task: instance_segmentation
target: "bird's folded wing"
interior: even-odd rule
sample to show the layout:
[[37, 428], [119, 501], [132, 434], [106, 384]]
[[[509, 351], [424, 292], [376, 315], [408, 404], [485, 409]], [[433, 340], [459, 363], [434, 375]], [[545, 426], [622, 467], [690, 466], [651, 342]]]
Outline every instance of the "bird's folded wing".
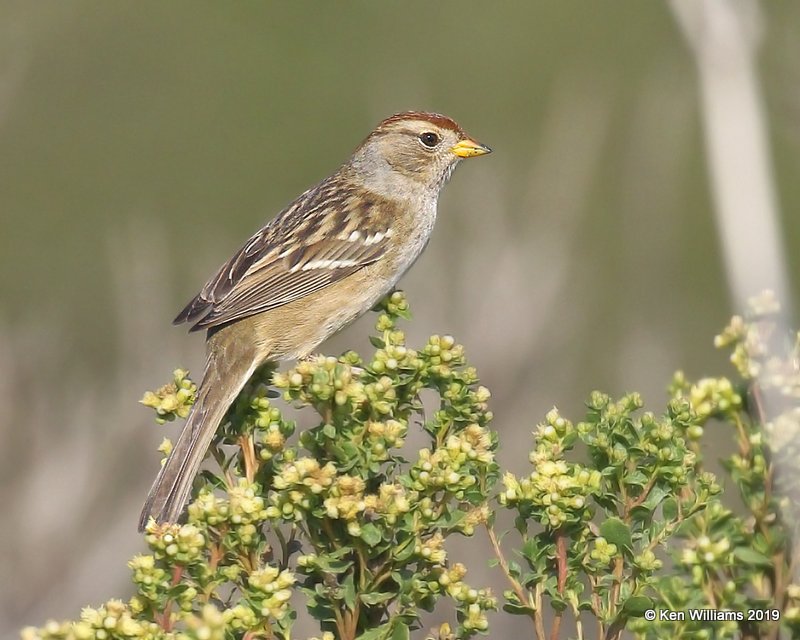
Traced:
[[[206, 284], [201, 291], [174, 320], [193, 323], [193, 330], [215, 327], [290, 303], [343, 279], [384, 256], [391, 232], [386, 226], [385, 217], [371, 215], [375, 207], [351, 199], [343, 208], [341, 200], [336, 211], [325, 211], [326, 207], [313, 207], [304, 217], [290, 216], [288, 210], [251, 238]], [[297, 202], [295, 206], [309, 206], [310, 202]], [[322, 224], [322, 219], [327, 217], [329, 225]], [[354, 216], [353, 208], [359, 209]], [[381, 203], [385, 212], [386, 203]]]
[[256, 263], [230, 290], [227, 295], [212, 306], [204, 316], [196, 321], [194, 328], [207, 328], [223, 324], [285, 305], [319, 290], [352, 274], [365, 266], [378, 260], [384, 252], [379, 244], [368, 246], [346, 246], [345, 241], [335, 240], [318, 243], [309, 247], [301, 247], [282, 257], [278, 257], [263, 264]]

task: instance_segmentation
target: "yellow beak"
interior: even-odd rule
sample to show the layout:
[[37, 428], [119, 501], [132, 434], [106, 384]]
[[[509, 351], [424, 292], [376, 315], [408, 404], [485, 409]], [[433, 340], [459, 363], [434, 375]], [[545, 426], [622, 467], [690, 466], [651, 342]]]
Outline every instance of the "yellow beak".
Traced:
[[491, 153], [491, 149], [488, 147], [471, 139], [467, 138], [458, 142], [458, 143], [451, 148], [451, 152], [461, 158], [467, 158], [479, 156]]

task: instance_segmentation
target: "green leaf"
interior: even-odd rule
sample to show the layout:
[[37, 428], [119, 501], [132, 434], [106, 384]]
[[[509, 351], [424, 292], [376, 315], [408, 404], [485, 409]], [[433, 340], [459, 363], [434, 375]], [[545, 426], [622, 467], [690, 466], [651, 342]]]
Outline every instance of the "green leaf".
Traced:
[[594, 604], [591, 599], [585, 599], [580, 601], [578, 607], [579, 611], [594, 611]]
[[624, 481], [627, 485], [644, 487], [648, 483], [648, 478], [641, 470], [636, 470], [626, 475]]
[[343, 599], [348, 609], [354, 610], [356, 605], [356, 594], [354, 582], [354, 577], [352, 573], [347, 575], [342, 584]]
[[565, 435], [562, 439], [562, 447], [566, 450], [572, 448], [577, 439], [578, 439], [579, 435], [577, 431], [573, 431]]
[[397, 546], [394, 547], [393, 558], [399, 563], [405, 563], [413, 554], [414, 556], [415, 546], [412, 539]]
[[563, 599], [555, 594], [551, 594], [550, 604], [554, 610], [558, 612], [562, 612], [566, 610], [569, 604]]
[[692, 534], [695, 530], [695, 524], [693, 520], [687, 519], [680, 523], [675, 529], [673, 533], [677, 538], [686, 537]]
[[356, 640], [384, 640], [388, 638], [391, 630], [391, 623], [386, 623], [372, 628], [357, 636]]
[[380, 530], [374, 523], [367, 523], [361, 527], [360, 537], [368, 546], [373, 547], [380, 543], [382, 539], [382, 535]]
[[622, 549], [630, 550], [632, 546], [631, 532], [628, 526], [619, 518], [609, 518], [600, 525], [599, 529], [602, 536], [611, 543]]
[[733, 552], [733, 556], [738, 560], [746, 564], [761, 567], [771, 567], [772, 563], [769, 558], [754, 549], [747, 547], [736, 547]]
[[652, 599], [646, 596], [639, 595], [637, 596], [632, 596], [625, 601], [622, 607], [622, 611], [632, 617], [640, 617], [649, 609], [654, 608], [654, 604]]
[[370, 336], [369, 339], [370, 343], [376, 348], [381, 349], [385, 347], [385, 343], [383, 339], [376, 336]]
[[529, 537], [523, 544], [521, 551], [521, 555], [532, 564], [545, 553], [547, 549], [540, 545], [538, 537]]
[[391, 640], [410, 640], [410, 631], [408, 625], [401, 621], [397, 621], [394, 625], [393, 632], [392, 630]]
[[646, 499], [642, 503], [636, 507], [636, 510], [641, 509], [646, 509], [648, 513], [650, 513], [655, 510], [665, 497], [669, 496], [669, 492], [663, 488], [655, 485], [650, 491]]
[[523, 615], [528, 616], [535, 611], [530, 607], [508, 602], [503, 605], [502, 609], [506, 612], [513, 615]]
[[673, 520], [677, 518], [678, 514], [678, 502], [674, 497], [670, 497], [663, 501], [662, 508], [662, 515], [665, 520]]
[[457, 525], [466, 517], [466, 512], [459, 510], [450, 511], [447, 507], [443, 512], [443, 513], [433, 524], [434, 526], [444, 528], [451, 528]]
[[346, 561], [333, 558], [329, 555], [320, 555], [316, 558], [315, 563], [319, 568], [328, 573], [339, 574], [343, 573], [351, 567], [353, 563], [352, 561]]
[[385, 603], [397, 597], [397, 594], [392, 592], [380, 592], [376, 593], [364, 593], [360, 594], [359, 599], [366, 604], [372, 606]]
[[334, 425], [327, 423], [322, 427], [322, 433], [328, 438], [333, 440], [336, 436], [336, 429]]

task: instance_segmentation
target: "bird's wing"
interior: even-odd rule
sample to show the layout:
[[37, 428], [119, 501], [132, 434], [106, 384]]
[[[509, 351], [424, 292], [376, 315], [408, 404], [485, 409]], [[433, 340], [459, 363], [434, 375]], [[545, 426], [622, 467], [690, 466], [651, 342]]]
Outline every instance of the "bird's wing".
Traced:
[[206, 284], [201, 291], [175, 319], [176, 323], [189, 322], [194, 324], [193, 330], [215, 327], [290, 303], [336, 282], [377, 261], [384, 255], [391, 232], [389, 224], [393, 217], [393, 203], [375, 195], [366, 196], [357, 189], [347, 189], [326, 181], [301, 196], [247, 242]]

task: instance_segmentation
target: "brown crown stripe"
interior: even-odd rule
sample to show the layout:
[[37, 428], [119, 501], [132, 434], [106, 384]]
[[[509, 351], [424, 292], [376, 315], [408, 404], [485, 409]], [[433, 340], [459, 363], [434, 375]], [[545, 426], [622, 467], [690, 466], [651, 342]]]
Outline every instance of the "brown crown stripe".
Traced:
[[384, 120], [378, 125], [377, 130], [400, 122], [409, 121], [417, 121], [421, 120], [430, 122], [436, 126], [444, 129], [448, 129], [461, 134], [463, 131], [459, 125], [449, 117], [436, 113], [411, 111], [395, 114]]

